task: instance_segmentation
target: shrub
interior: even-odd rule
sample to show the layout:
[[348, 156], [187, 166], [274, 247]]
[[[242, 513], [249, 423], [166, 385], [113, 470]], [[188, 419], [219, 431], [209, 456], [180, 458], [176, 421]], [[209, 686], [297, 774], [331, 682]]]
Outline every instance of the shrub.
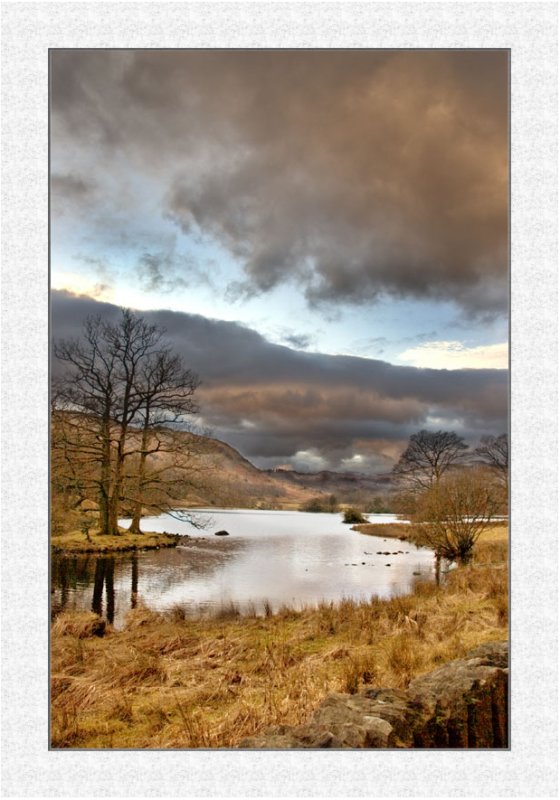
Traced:
[[348, 508], [344, 510], [343, 521], [346, 524], [351, 524], [366, 523], [367, 519], [363, 516], [361, 512], [354, 508]]
[[317, 496], [312, 498], [301, 505], [300, 510], [305, 512], [316, 513], [334, 513], [338, 511], [337, 501], [335, 495], [329, 495], [328, 497], [322, 496]]
[[385, 513], [391, 513], [391, 510], [382, 497], [374, 497], [373, 500], [366, 505], [366, 511], [369, 513], [376, 513], [380, 514]]
[[484, 469], [467, 469], [448, 474], [423, 493], [418, 502], [416, 520], [422, 524], [418, 528], [422, 543], [432, 547], [438, 555], [449, 560], [455, 560], [465, 563], [470, 562], [475, 543], [497, 509], [498, 501], [493, 483]]

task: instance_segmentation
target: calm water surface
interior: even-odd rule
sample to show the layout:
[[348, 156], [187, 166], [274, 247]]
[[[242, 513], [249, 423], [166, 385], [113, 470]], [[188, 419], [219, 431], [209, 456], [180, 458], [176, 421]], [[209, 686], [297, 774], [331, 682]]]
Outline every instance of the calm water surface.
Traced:
[[[285, 604], [297, 608], [324, 600], [337, 602], [345, 598], [368, 600], [371, 596], [388, 597], [409, 592], [417, 579], [434, 577], [435, 564], [432, 551], [397, 540], [359, 534], [343, 523], [341, 515], [279, 511], [202, 509], [197, 512], [209, 525], [203, 532], [166, 515], [143, 519], [143, 530], [187, 534], [192, 537], [176, 548], [122, 554], [113, 556], [54, 556], [52, 562], [52, 607], [54, 614], [63, 609], [93, 609], [121, 627], [128, 611], [140, 602], [156, 610], [165, 610], [179, 605], [188, 613], [212, 613], [231, 603], [237, 604], [242, 612], [255, 609], [262, 614], [266, 600], [274, 610]], [[397, 521], [394, 515], [370, 515], [369, 522], [377, 523]], [[216, 537], [214, 532], [226, 529], [229, 537]]]

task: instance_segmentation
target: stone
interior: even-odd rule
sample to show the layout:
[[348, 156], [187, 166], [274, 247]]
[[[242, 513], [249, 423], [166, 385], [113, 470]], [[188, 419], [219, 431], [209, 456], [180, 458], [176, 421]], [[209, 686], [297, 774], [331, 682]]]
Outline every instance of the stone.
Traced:
[[426, 724], [416, 737], [415, 745], [421, 747], [459, 747], [482, 748], [507, 746], [507, 707], [508, 689], [507, 644], [501, 643], [476, 649], [468, 654], [466, 658], [452, 662], [426, 675], [418, 677], [409, 684], [408, 693], [412, 699], [422, 705], [426, 719]]
[[221, 530], [214, 533], [215, 536], [228, 536], [230, 535], [229, 532], [228, 532], [224, 530]]
[[331, 693], [318, 707], [307, 724], [296, 726], [277, 726], [262, 734], [244, 739], [240, 744], [240, 748], [277, 749], [335, 748], [340, 749], [404, 748], [507, 748], [508, 741], [508, 643], [491, 643], [474, 649], [465, 658], [451, 662], [432, 672], [414, 679], [406, 691], [383, 688], [368, 688], [357, 694]]

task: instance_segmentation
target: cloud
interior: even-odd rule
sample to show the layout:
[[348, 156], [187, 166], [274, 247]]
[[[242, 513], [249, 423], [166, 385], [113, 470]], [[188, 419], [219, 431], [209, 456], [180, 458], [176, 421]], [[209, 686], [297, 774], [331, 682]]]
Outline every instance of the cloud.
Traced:
[[68, 199], [81, 199], [91, 195], [94, 190], [94, 184], [82, 176], [66, 174], [65, 175], [57, 174], [52, 174], [50, 181], [50, 187], [52, 195], [58, 195], [66, 197]]
[[61, 174], [54, 171], [50, 177], [50, 189], [51, 211], [54, 219], [66, 217], [73, 219], [84, 218], [87, 213], [91, 213], [99, 199], [96, 182], [91, 177], [80, 174]]
[[448, 369], [508, 369], [508, 343], [503, 343], [469, 348], [457, 341], [431, 341], [409, 349], [400, 354], [399, 360], [409, 363], [416, 367], [425, 368]]
[[508, 128], [508, 51], [227, 50], [169, 51], [71, 51], [52, 52], [53, 158], [59, 172], [86, 169], [104, 188], [100, 208], [115, 202], [133, 207], [139, 194], [135, 176], [144, 175], [155, 208], [184, 234], [213, 239], [243, 266], [244, 278], [229, 289], [240, 297], [264, 293], [283, 283], [297, 283], [312, 305], [358, 304], [389, 296], [455, 301], [467, 314], [507, 314]]
[[71, 286], [75, 294], [87, 295], [97, 300], [101, 300], [109, 302], [113, 299], [113, 291], [111, 285], [101, 281], [97, 282], [93, 282], [79, 273], [63, 271], [60, 271], [52, 276], [51, 287], [54, 290], [64, 290]]
[[140, 285], [144, 291], [165, 294], [203, 284], [215, 290], [215, 285], [205, 269], [187, 254], [178, 253], [174, 242], [169, 246], [159, 251], [144, 249], [137, 255], [136, 264]]
[[304, 334], [286, 331], [282, 336], [282, 341], [293, 348], [303, 350], [308, 348], [313, 341], [313, 336], [309, 334]]
[[[348, 468], [354, 456], [361, 455], [364, 470], [381, 471], [388, 470], [410, 434], [437, 421], [437, 427], [449, 427], [476, 442], [482, 434], [499, 432], [506, 426], [508, 390], [506, 370], [440, 370], [395, 366], [379, 360], [308, 352], [273, 344], [254, 331], [237, 323], [212, 320], [196, 315], [161, 310], [142, 313], [149, 322], [164, 326], [175, 350], [203, 381], [198, 393], [202, 416], [214, 435], [230, 443], [258, 465], [269, 466], [280, 463], [302, 464], [302, 452], [315, 454], [329, 468]], [[53, 337], [66, 338], [78, 335], [85, 317], [97, 313], [111, 321], [118, 319], [119, 311], [115, 306], [65, 292], [52, 292]]]

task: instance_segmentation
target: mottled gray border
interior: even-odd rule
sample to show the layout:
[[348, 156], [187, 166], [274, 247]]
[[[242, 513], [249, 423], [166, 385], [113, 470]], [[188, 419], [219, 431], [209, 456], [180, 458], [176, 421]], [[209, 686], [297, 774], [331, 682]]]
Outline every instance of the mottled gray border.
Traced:
[[[4, 524], [2, 528], [2, 698], [3, 792], [5, 796], [102, 797], [318, 797], [466, 797], [556, 796], [556, 690], [557, 422], [556, 207], [557, 130], [556, 125], [557, 28], [555, 3], [4, 3], [2, 7], [2, 210], [2, 402], [2, 462]], [[511, 751], [505, 752], [192, 752], [48, 752], [47, 662], [47, 504], [48, 378], [47, 157], [47, 61], [48, 47], [503, 47], [512, 49], [512, 423], [513, 590], [512, 595], [513, 694]]]

